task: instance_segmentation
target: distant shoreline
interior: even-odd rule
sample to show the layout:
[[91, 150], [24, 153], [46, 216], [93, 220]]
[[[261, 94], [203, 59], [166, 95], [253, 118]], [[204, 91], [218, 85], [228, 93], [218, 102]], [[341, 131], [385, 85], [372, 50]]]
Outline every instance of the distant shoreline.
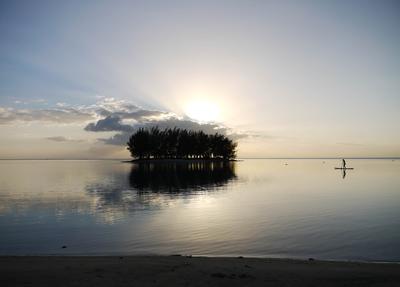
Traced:
[[223, 162], [223, 163], [240, 161], [236, 159], [221, 159], [213, 158], [211, 159], [136, 159], [123, 161], [121, 162], [130, 163], [193, 163], [193, 162], [197, 163], [201, 162], [208, 163], [218, 162], [219, 163]]
[[400, 282], [400, 264], [392, 263], [373, 263], [322, 261], [312, 259], [306, 260], [235, 257], [197, 257], [176, 255], [178, 256], [0, 256], [0, 286], [138, 286], [283, 286], [294, 286], [298, 287], [313, 286], [395, 286]]

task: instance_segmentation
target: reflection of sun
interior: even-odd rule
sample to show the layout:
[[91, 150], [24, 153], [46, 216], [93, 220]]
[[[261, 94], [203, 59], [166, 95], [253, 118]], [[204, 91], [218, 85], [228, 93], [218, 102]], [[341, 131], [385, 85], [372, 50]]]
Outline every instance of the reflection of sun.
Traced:
[[190, 101], [185, 107], [184, 110], [186, 114], [186, 115], [195, 120], [206, 122], [212, 121], [216, 121], [219, 117], [220, 111], [217, 105], [211, 101], [201, 100]]

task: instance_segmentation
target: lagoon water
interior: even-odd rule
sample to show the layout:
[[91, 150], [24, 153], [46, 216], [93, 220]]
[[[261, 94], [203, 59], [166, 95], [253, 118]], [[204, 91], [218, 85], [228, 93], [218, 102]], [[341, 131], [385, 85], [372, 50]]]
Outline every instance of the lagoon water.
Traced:
[[400, 160], [348, 160], [348, 166], [355, 167], [343, 177], [342, 171], [333, 169], [342, 163], [338, 160], [308, 159], [250, 159], [228, 164], [215, 163], [167, 164], [136, 164], [107, 160], [90, 161], [48, 160], [0, 160], [0, 255], [70, 254], [96, 255], [122, 254], [175, 254], [249, 256], [351, 260], [400, 261]]

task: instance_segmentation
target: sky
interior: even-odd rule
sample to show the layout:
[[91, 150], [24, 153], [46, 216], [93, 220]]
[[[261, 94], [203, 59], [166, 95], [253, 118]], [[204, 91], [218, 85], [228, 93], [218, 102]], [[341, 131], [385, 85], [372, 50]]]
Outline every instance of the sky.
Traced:
[[126, 139], [140, 127], [178, 127], [222, 133], [238, 141], [238, 157], [400, 157], [400, 3], [396, 1], [134, 1], [0, 1], [0, 158], [59, 158], [72, 159], [127, 158]]

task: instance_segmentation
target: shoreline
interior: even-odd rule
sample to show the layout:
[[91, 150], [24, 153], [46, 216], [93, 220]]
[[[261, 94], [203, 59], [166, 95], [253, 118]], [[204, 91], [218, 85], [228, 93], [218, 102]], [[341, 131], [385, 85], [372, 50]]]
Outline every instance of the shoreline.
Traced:
[[85, 286], [89, 285], [104, 286], [237, 286], [339, 286], [393, 286], [400, 283], [400, 264], [388, 262], [367, 262], [310, 260], [270, 258], [238, 257], [197, 257], [176, 255], [168, 256], [64, 256], [55, 255], [53, 256], [0, 256], [0, 285], [5, 286]]

